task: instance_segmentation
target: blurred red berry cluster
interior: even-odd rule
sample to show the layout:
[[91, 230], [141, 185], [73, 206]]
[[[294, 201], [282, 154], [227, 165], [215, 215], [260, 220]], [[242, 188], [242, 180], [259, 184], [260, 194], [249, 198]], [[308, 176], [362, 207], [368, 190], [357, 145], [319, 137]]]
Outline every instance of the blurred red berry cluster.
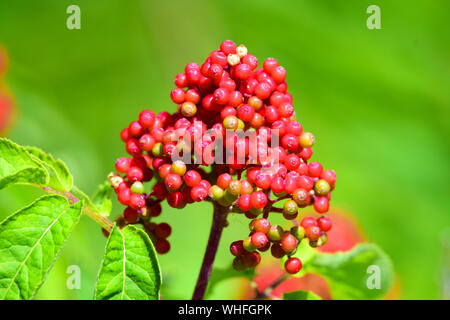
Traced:
[[[303, 131], [302, 125], [296, 120], [292, 96], [287, 92], [286, 71], [274, 58], [267, 58], [258, 69], [258, 59], [242, 45], [236, 46], [234, 42], [227, 40], [210, 53], [203, 64], [188, 63], [183, 72], [175, 76], [176, 88], [171, 91], [170, 98], [177, 105], [175, 113], [161, 112], [157, 114], [151, 110], [143, 110], [136, 121], [131, 122], [120, 134], [126, 150], [130, 156], [119, 158], [116, 163], [117, 172], [110, 175], [110, 181], [116, 192], [119, 201], [127, 207], [123, 215], [124, 223], [142, 223], [155, 243], [156, 250], [160, 253], [168, 252], [169, 244], [166, 239], [170, 232], [158, 232], [159, 226], [150, 221], [161, 214], [161, 201], [166, 201], [171, 207], [180, 209], [193, 202], [209, 201], [225, 208], [230, 212], [243, 213], [250, 221], [250, 235], [243, 240], [234, 242], [231, 246], [231, 253], [235, 256], [234, 265], [238, 270], [255, 267], [261, 259], [260, 253], [270, 249], [274, 257], [289, 256], [284, 266], [289, 273], [296, 273], [302, 268], [302, 262], [293, 256], [299, 243], [304, 239], [308, 239], [310, 245], [316, 247], [325, 243], [327, 239], [326, 233], [331, 229], [331, 220], [324, 216], [319, 218], [305, 217], [299, 225], [295, 225], [289, 230], [284, 230], [279, 226], [269, 224], [270, 213], [282, 214], [285, 219], [295, 221], [301, 208], [312, 206], [320, 214], [328, 212], [331, 193], [335, 186], [336, 176], [334, 170], [325, 170], [319, 162], [309, 160], [313, 154], [312, 147], [315, 141], [313, 134]], [[151, 189], [146, 190], [144, 183], [154, 181]], [[282, 207], [275, 207], [281, 201], [286, 201]], [[169, 228], [164, 223], [164, 231]]]
[[13, 119], [14, 113], [14, 106], [12, 97], [7, 90], [3, 83], [3, 79], [6, 73], [8, 66], [8, 59], [7, 54], [5, 49], [0, 46], [0, 136], [4, 135], [10, 126]]

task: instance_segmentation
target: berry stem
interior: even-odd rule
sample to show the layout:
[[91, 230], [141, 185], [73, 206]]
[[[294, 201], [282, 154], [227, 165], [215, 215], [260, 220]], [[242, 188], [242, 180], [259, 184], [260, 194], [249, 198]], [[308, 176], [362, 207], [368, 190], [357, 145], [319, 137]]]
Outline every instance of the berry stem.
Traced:
[[[111, 231], [113, 227], [113, 223], [106, 217], [102, 215], [93, 209], [86, 205], [84, 205], [82, 210], [85, 214], [97, 223], [103, 228], [107, 231], [109, 232]], [[56, 194], [63, 196], [67, 198], [70, 204], [73, 204], [80, 201], [76, 196], [69, 192], [61, 193], [49, 187], [47, 187], [37, 186], [39, 187], [43, 190], [49, 193]]]
[[207, 246], [203, 260], [201, 268], [193, 295], [192, 300], [202, 300], [204, 296], [207, 287], [218, 247], [224, 226], [225, 226], [227, 215], [229, 211], [229, 208], [220, 206], [220, 205], [214, 203], [214, 207], [213, 220], [211, 228]]

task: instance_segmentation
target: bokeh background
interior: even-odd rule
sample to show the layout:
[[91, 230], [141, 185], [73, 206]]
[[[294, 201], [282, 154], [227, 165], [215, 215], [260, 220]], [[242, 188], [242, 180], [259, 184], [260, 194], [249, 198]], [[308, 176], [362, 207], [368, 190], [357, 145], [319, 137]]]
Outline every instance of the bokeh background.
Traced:
[[[112, 169], [116, 158], [125, 153], [118, 133], [144, 108], [172, 111], [175, 107], [169, 97], [175, 75], [183, 70], [185, 64], [192, 61], [203, 62], [207, 54], [226, 39], [245, 44], [260, 61], [273, 55], [287, 69], [289, 90], [293, 96], [298, 118], [304, 127], [317, 136], [314, 158], [322, 161], [326, 167], [336, 169], [338, 182], [331, 206], [352, 215], [366, 238], [379, 244], [391, 256], [397, 275], [398, 299], [445, 299], [444, 286], [449, 283], [450, 255], [449, 169], [450, 51], [448, 14], [450, 6], [448, 1], [354, 0], [324, 1], [310, 0], [272, 1], [265, 0], [221, 1], [200, 0], [194, 1], [65, 0], [25, 1], [5, 0], [0, 2], [0, 44], [7, 50], [10, 60], [9, 70], [4, 81], [14, 97], [18, 115], [6, 136], [21, 144], [39, 146], [65, 161], [74, 175], [76, 185], [91, 194]], [[206, 203], [178, 211], [165, 206], [159, 220], [171, 223], [175, 233], [171, 236], [172, 250], [160, 258], [164, 277], [164, 298], [190, 298], [199, 269], [209, 230], [211, 210]], [[84, 216], [36, 298], [43, 299], [91, 299], [106, 240], [96, 225]], [[16, 186], [0, 192], [0, 219], [35, 199], [38, 192], [28, 187]], [[233, 216], [223, 238], [216, 263], [220, 267], [227, 267], [232, 260], [226, 248], [231, 241], [243, 237], [247, 229], [246, 220]], [[80, 290], [68, 290], [66, 286], [68, 265], [80, 265], [83, 282]], [[68, 30], [66, 8], [73, 3], [81, 7], [81, 30]], [[381, 7], [381, 30], [368, 30], [366, 9], [371, 3]], [[221, 283], [213, 297], [232, 297], [236, 290], [235, 282]], [[115, 203], [113, 215], [122, 209]]]

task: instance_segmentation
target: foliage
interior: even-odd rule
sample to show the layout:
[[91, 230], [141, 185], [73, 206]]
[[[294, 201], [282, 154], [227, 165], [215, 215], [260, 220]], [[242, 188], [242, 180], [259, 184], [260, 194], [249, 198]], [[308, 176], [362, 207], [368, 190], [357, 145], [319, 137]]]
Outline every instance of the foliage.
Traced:
[[[7, 139], [0, 138], [0, 188], [4, 188], [12, 184], [33, 184], [53, 194], [42, 196], [28, 206], [16, 212], [0, 223], [0, 299], [29, 299], [34, 297], [57, 258], [66, 240], [78, 222], [84, 207], [84, 201], [90, 204], [90, 209], [98, 207], [98, 211], [90, 214], [100, 215], [109, 214], [111, 207], [110, 194], [105, 185], [101, 186], [93, 201], [81, 191], [76, 192], [83, 197], [81, 201], [69, 192], [73, 189], [73, 178], [66, 166], [60, 159], [55, 160], [52, 156], [37, 148], [20, 146]], [[158, 299], [161, 280], [158, 260], [151, 241], [143, 231], [130, 225], [121, 230], [114, 226], [106, 247], [104, 260], [99, 276], [95, 298], [103, 300], [112, 299], [145, 299], [154, 300]]]

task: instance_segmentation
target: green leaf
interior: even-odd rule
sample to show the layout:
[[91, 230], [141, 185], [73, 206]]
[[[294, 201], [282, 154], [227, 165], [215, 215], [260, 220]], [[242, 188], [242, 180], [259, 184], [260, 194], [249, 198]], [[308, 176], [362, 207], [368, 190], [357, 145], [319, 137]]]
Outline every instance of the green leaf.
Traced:
[[40, 162], [37, 161], [22, 147], [5, 138], [0, 138], [0, 190], [6, 187], [10, 184], [19, 183], [26, 183], [42, 185], [46, 185], [49, 180], [49, 176], [47, 172]]
[[283, 294], [283, 300], [322, 300], [321, 297], [320, 297], [313, 293], [309, 291], [301, 290], [297, 290], [299, 291], [288, 292]]
[[99, 186], [96, 193], [92, 199], [93, 203], [95, 206], [98, 212], [104, 216], [109, 216], [111, 212], [112, 208], [112, 203], [111, 199], [112, 189], [111, 185], [107, 180], [106, 182], [100, 185]]
[[36, 147], [25, 147], [25, 150], [30, 153], [33, 159], [41, 163], [41, 165], [47, 169], [50, 178], [47, 184], [47, 186], [57, 191], [63, 192], [70, 191], [73, 185], [73, 178], [68, 169], [66, 165], [59, 159], [54, 159], [53, 156]]
[[42, 284], [58, 255], [65, 241], [81, 216], [82, 202], [75, 203], [71, 206], [65, 197], [57, 195], [46, 195], [7, 218], [0, 225], [0, 299], [31, 299]]
[[149, 238], [145, 232], [131, 225], [130, 225], [121, 230], [115, 226], [111, 232], [107, 243], [103, 262], [99, 274], [95, 294], [95, 299], [100, 300], [155, 300], [159, 299], [159, 293], [161, 282], [161, 275], [158, 261], [155, 250]]
[[389, 291], [392, 286], [394, 273], [392, 264], [389, 258], [377, 245], [369, 243], [356, 245], [351, 251], [331, 254], [318, 252], [306, 266], [307, 272], [312, 272], [317, 273], [326, 279], [330, 287], [331, 295], [333, 299], [380, 299]]

